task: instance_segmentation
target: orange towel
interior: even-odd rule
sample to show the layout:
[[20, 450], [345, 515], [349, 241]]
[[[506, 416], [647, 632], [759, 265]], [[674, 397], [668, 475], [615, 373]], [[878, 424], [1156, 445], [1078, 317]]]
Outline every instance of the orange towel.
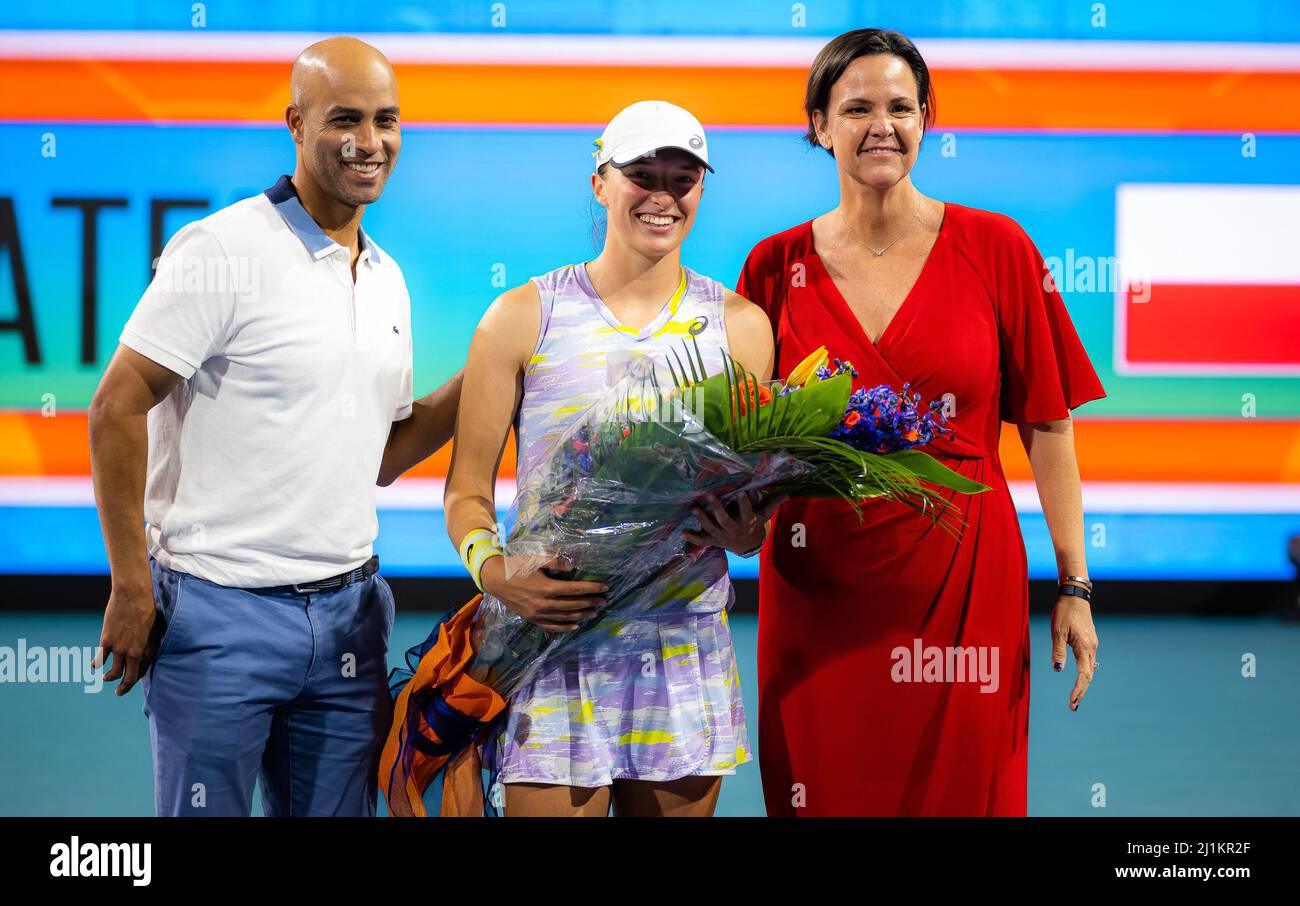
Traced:
[[483, 725], [490, 723], [506, 708], [506, 700], [489, 687], [471, 678], [464, 672], [474, 655], [470, 632], [473, 618], [483, 595], [478, 595], [439, 628], [437, 642], [422, 656], [414, 675], [396, 699], [393, 721], [382, 753], [379, 774], [379, 788], [383, 791], [392, 816], [427, 816], [422, 795], [438, 774], [453, 758], [445, 780], [441, 815], [481, 815], [482, 795], [477, 747], [472, 740], [466, 749], [435, 756], [418, 750], [409, 735], [416, 732], [432, 744], [444, 742], [426, 720], [422, 704], [429, 694], [441, 695], [446, 704]]

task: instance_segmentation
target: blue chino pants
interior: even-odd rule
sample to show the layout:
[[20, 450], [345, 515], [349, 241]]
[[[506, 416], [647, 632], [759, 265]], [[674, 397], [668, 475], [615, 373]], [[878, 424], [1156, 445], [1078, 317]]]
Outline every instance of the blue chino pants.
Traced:
[[249, 816], [255, 783], [259, 781], [264, 813], [271, 816], [373, 816], [376, 809], [378, 758], [391, 720], [392, 706], [387, 687], [387, 647], [396, 609], [391, 590], [377, 572], [366, 580], [318, 593], [269, 593], [226, 587], [151, 562], [156, 605], [165, 626], [154, 660], [142, 681], [145, 713], [149, 720], [154, 766], [156, 812], [164, 816]]

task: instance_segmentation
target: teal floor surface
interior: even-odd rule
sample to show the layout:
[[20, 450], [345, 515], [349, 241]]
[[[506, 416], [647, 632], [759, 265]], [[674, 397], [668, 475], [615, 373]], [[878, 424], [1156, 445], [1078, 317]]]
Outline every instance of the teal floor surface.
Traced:
[[[1166, 815], [1300, 815], [1300, 627], [1268, 618], [1110, 617], [1098, 619], [1101, 669], [1079, 712], [1067, 708], [1073, 667], [1061, 675], [1052, 673], [1046, 618], [1031, 620], [1033, 666], [1030, 733], [1029, 814], [1045, 816]], [[0, 684], [0, 816], [152, 815], [152, 784], [148, 731], [139, 688], [120, 700], [108, 688], [87, 695], [80, 684]], [[91, 613], [0, 613], [0, 646], [16, 647], [21, 637], [30, 646], [94, 645], [101, 620]], [[717, 814], [748, 817], [763, 814], [759, 769], [753, 761], [724, 781]], [[736, 615], [731, 621], [745, 697], [752, 719], [757, 710], [755, 671], [756, 617]], [[429, 632], [431, 614], [400, 615], [391, 641], [392, 663]], [[1257, 675], [1243, 678], [1242, 663], [1252, 655]], [[1105, 807], [1094, 806], [1098, 783], [1104, 786]], [[749, 729], [757, 742], [756, 720]]]

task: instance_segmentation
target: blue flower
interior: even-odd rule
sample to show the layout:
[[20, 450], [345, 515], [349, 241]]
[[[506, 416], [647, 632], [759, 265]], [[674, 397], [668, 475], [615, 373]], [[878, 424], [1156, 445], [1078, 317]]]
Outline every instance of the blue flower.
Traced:
[[947, 418], [940, 410], [943, 402], [937, 401], [925, 407], [920, 407], [920, 394], [912, 392], [910, 384], [904, 384], [901, 394], [884, 384], [871, 388], [852, 391], [842, 422], [832, 431], [831, 436], [862, 450], [880, 454], [903, 450], [929, 443], [937, 433], [951, 433], [951, 429], [942, 427]]

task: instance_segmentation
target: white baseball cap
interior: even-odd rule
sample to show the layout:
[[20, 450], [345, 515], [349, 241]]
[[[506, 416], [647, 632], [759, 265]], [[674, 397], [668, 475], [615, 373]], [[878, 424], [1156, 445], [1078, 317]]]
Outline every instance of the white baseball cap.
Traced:
[[602, 135], [596, 142], [597, 150], [594, 154], [597, 168], [609, 162], [618, 168], [663, 148], [677, 148], [696, 156], [709, 171], [714, 172], [708, 161], [707, 142], [703, 127], [696, 117], [683, 108], [665, 101], [649, 100], [634, 103], [620, 111], [607, 125]]

